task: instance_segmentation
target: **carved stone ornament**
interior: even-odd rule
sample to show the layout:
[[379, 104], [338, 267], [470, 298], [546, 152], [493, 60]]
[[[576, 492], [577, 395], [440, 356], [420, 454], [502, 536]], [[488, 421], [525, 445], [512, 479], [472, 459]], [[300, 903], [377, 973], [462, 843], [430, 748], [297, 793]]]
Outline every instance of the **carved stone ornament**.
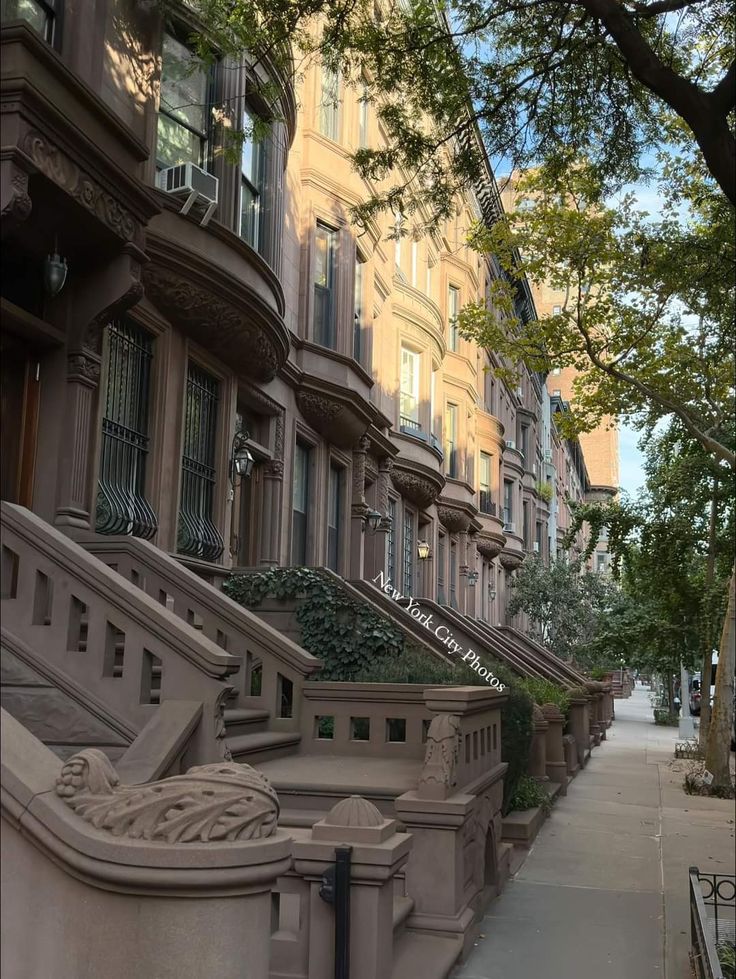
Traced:
[[189, 843], [263, 839], [276, 831], [279, 812], [278, 797], [264, 775], [247, 765], [223, 762], [191, 768], [186, 774], [139, 785], [120, 785], [118, 776], [107, 756], [97, 749], [84, 749], [67, 760], [56, 783], [56, 792], [77, 814], [97, 828], [109, 831], [114, 836], [182, 844]]
[[286, 358], [289, 348], [277, 349], [277, 344], [267, 335], [268, 327], [247, 314], [246, 309], [218, 297], [216, 282], [207, 287], [197, 283], [180, 271], [169, 269], [157, 264], [150, 264], [145, 268], [143, 277], [147, 295], [174, 324], [185, 331], [204, 347], [218, 355], [221, 359], [246, 375], [261, 381], [271, 380]]
[[494, 560], [501, 552], [503, 547], [503, 543], [495, 539], [483, 536], [477, 536], [475, 541], [477, 550], [486, 560]]
[[78, 351], [69, 355], [67, 359], [67, 375], [69, 380], [76, 380], [94, 387], [99, 383], [101, 368], [101, 362], [99, 357], [92, 353], [87, 351]]
[[97, 218], [119, 237], [126, 241], [134, 240], [139, 232], [139, 224], [128, 210], [121, 206], [117, 199], [75, 164], [41, 132], [31, 129], [24, 136], [21, 142], [21, 148], [41, 172]]
[[344, 410], [344, 405], [326, 396], [311, 392], [300, 391], [297, 396], [297, 401], [301, 412], [305, 419], [317, 430], [321, 430], [330, 424], [336, 421]]
[[512, 571], [517, 569], [522, 564], [523, 556], [512, 553], [502, 552], [500, 556], [500, 562], [503, 568], [508, 571]]
[[463, 511], [448, 506], [438, 505], [437, 509], [438, 517], [440, 521], [450, 533], [458, 533], [467, 532], [470, 526], [471, 519], [469, 515]]
[[[7, 198], [3, 200], [1, 219], [2, 232], [4, 236], [8, 234], [29, 217], [32, 210], [32, 202], [28, 190], [28, 175], [25, 171], [13, 166], [12, 174], [9, 181], [9, 192]], [[12, 166], [9, 162], [8, 167]]]
[[274, 459], [265, 464], [263, 468], [265, 477], [273, 479], [283, 479], [284, 471], [284, 462], [279, 459]]
[[414, 473], [398, 467], [394, 464], [394, 468], [391, 472], [391, 479], [396, 490], [405, 498], [416, 504], [420, 509], [425, 510], [433, 504], [440, 492], [440, 486]]
[[429, 725], [424, 762], [418, 785], [420, 795], [445, 798], [456, 785], [456, 770], [459, 758], [460, 734], [460, 718], [453, 714], [442, 713], [436, 715]]
[[215, 703], [214, 710], [215, 737], [221, 756], [225, 761], [232, 762], [232, 755], [228, 746], [226, 738], [226, 733], [225, 710], [232, 696], [235, 692], [235, 688], [227, 683], [223, 688], [218, 695]]

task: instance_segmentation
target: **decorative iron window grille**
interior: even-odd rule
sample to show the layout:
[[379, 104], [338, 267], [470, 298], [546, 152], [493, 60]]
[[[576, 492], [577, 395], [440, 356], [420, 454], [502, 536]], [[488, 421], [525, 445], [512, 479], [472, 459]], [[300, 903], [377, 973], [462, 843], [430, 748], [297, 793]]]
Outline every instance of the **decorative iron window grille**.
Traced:
[[395, 584], [396, 562], [396, 501], [390, 498], [388, 508], [388, 514], [390, 522], [387, 537], [387, 574], [388, 580]]
[[151, 336], [132, 322], [121, 320], [108, 325], [108, 358], [96, 515], [96, 530], [103, 534], [127, 534], [148, 539], [152, 538], [158, 529], [157, 517], [145, 496], [145, 473], [149, 446], [148, 427], [148, 412], [153, 341]]
[[182, 478], [177, 547], [180, 552], [212, 561], [220, 556], [224, 547], [223, 539], [213, 522], [213, 511], [216, 476], [215, 464], [218, 404], [218, 381], [213, 377], [190, 362], [188, 370], [185, 407], [182, 464]]
[[414, 583], [414, 514], [409, 510], [404, 508], [403, 533], [403, 590], [406, 595], [412, 595]]

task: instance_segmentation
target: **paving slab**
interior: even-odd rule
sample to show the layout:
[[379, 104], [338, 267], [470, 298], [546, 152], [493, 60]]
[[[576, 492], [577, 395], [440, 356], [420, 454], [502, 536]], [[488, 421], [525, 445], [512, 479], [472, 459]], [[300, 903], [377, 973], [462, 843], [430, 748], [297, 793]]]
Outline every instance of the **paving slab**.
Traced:
[[588, 765], [569, 786], [567, 796], [559, 800], [521, 867], [482, 919], [480, 940], [453, 974], [454, 979], [569, 979], [690, 979], [689, 942], [688, 868], [694, 864], [704, 872], [734, 872], [734, 814], [732, 802], [685, 795], [682, 786], [688, 763], [673, 759], [677, 729], [654, 726], [648, 691], [638, 688], [629, 700], [616, 701], [616, 719], [605, 742], [595, 750]]

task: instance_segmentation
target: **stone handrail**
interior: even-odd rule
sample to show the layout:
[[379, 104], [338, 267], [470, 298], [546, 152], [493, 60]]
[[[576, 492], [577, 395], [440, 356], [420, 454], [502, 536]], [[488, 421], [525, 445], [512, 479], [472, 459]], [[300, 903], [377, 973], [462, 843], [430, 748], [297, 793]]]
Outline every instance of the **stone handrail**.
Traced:
[[232, 689], [229, 678], [241, 668], [241, 658], [223, 650], [185, 625], [182, 620], [34, 514], [18, 506], [2, 502], [3, 624], [5, 629], [86, 690], [139, 732], [164, 700], [200, 701], [204, 712], [191, 741], [189, 761], [209, 762], [225, 756], [221, 715], [225, 699]]
[[[230, 705], [266, 709], [271, 713], [270, 726], [275, 730], [290, 730], [298, 725], [299, 692], [304, 679], [321, 668], [321, 662], [268, 624], [147, 541], [127, 536], [95, 537], [83, 540], [85, 549], [116, 570], [120, 575], [140, 588], [219, 647], [243, 658], [244, 668], [232, 681], [236, 697]], [[292, 684], [290, 716], [281, 716], [282, 677]], [[251, 680], [255, 666], [261, 667], [260, 694], [251, 694]]]
[[[42, 975], [63, 979], [125, 979], [129, 976], [237, 975], [247, 961], [249, 978], [269, 979], [269, 930], [262, 925], [270, 915], [271, 889], [291, 865], [291, 838], [275, 824], [279, 801], [260, 774], [245, 766], [218, 764], [191, 769], [186, 774], [147, 785], [122, 786], [107, 758], [96, 750], [85, 750], [63, 763], [6, 712], [2, 711], [3, 922], [2, 965], [7, 974], [26, 979]], [[115, 942], [110, 940], [110, 921], [115, 921]]]

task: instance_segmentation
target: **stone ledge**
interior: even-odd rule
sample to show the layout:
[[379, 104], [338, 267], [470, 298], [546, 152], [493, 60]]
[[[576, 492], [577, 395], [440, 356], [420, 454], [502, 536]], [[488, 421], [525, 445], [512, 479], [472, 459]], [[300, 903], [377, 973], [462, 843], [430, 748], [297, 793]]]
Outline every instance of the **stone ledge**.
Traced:
[[529, 848], [534, 840], [545, 819], [545, 813], [541, 807], [535, 807], [528, 810], [520, 811], [513, 811], [503, 818], [502, 825], [502, 841]]

